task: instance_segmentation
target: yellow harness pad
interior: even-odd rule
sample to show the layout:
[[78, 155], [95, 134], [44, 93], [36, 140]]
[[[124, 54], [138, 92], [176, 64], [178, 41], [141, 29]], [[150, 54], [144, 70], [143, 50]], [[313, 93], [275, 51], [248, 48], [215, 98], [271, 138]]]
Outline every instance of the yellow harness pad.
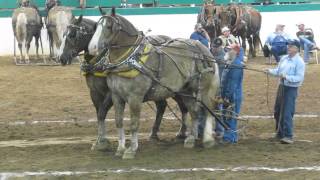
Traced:
[[[121, 77], [128, 78], [134, 78], [140, 74], [139, 70], [133, 69], [132, 70], [120, 72], [118, 72], [114, 73]], [[137, 62], [140, 64], [145, 64], [147, 61], [149, 56], [149, 52], [151, 51], [152, 46], [151, 44], [147, 44], [144, 49], [140, 58], [140, 61]]]
[[[133, 69], [129, 70], [128, 70], [120, 72], [94, 72], [93, 75], [97, 77], [107, 77], [108, 74], [112, 73], [117, 75], [121, 77], [128, 78], [133, 78], [139, 75], [141, 73], [137, 70]], [[150, 50], [151, 52], [152, 46], [151, 44], [146, 44], [146, 45], [138, 62], [139, 64], [143, 64], [147, 62], [149, 55]], [[90, 74], [86, 72], [82, 72], [82, 75], [86, 76], [86, 75]]]

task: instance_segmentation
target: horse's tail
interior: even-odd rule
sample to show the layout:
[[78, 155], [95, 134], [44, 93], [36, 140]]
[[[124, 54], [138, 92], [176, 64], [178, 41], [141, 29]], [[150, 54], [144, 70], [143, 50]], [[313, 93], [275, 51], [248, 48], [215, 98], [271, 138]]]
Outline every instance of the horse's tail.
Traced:
[[27, 19], [26, 14], [22, 13], [20, 13], [17, 18], [16, 26], [15, 30], [16, 36], [16, 38], [18, 42], [22, 42], [22, 41], [26, 40], [27, 34]]

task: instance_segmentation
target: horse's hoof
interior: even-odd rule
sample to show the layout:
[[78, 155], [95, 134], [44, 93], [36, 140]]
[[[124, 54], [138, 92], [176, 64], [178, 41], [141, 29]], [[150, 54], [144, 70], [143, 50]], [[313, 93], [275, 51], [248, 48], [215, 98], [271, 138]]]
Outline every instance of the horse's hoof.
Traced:
[[210, 148], [214, 146], [215, 145], [215, 141], [213, 139], [211, 140], [207, 140], [203, 142], [203, 147], [206, 148]]
[[129, 147], [126, 151], [125, 149], [124, 155], [123, 153], [122, 159], [134, 159], [136, 154], [136, 151], [134, 151], [130, 148]]
[[186, 138], [184, 142], [184, 147], [187, 148], [193, 148], [195, 145], [195, 140], [194, 136], [190, 136]]
[[95, 150], [102, 151], [109, 150], [111, 145], [110, 141], [108, 139], [104, 138], [104, 139], [99, 140], [101, 141], [97, 141], [92, 145], [91, 150]]
[[183, 140], [187, 138], [188, 137], [184, 134], [180, 133], [176, 135], [176, 139], [181, 140]]
[[120, 157], [124, 155], [125, 149], [123, 148], [119, 148], [119, 146], [115, 154], [115, 156], [116, 156]]
[[149, 141], [154, 142], [156, 142], [160, 141], [159, 137], [156, 135], [152, 135], [149, 137]]

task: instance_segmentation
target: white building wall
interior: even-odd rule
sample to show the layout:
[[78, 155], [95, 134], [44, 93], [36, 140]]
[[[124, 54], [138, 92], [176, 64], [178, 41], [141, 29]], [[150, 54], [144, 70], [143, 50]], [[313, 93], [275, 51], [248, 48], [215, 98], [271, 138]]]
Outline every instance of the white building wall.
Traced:
[[[125, 16], [128, 20], [134, 24], [138, 29], [145, 32], [149, 29], [153, 30], [148, 34], [160, 34], [167, 35], [173, 38], [188, 38], [192, 32], [197, 19], [197, 14], [180, 14], [178, 15], [135, 15]], [[312, 28], [315, 34], [316, 43], [320, 45], [320, 27], [317, 21], [320, 19], [320, 11], [301, 11], [297, 12], [262, 12], [262, 23], [261, 36], [262, 42], [264, 42], [269, 33], [273, 32], [276, 24], [281, 23], [286, 25], [285, 30], [286, 32], [295, 37], [295, 34], [297, 30], [296, 24], [299, 22], [304, 22], [306, 26]], [[11, 18], [0, 18], [0, 55], [13, 55], [14, 45], [14, 39], [11, 22]], [[45, 54], [48, 54], [48, 42], [46, 33], [46, 29], [42, 29], [42, 37], [43, 45], [45, 49]], [[35, 53], [35, 47], [33, 41], [30, 50], [31, 53]], [[96, 16], [92, 16], [90, 17], [86, 17], [94, 20], [98, 20], [100, 18]]]

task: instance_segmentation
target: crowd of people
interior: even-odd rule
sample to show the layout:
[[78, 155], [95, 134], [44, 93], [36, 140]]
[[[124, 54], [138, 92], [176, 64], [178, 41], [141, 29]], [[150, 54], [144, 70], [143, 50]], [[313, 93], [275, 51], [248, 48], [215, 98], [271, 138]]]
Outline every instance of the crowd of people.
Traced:
[[[277, 140], [283, 144], [293, 144], [293, 118], [295, 110], [296, 99], [298, 95], [298, 89], [303, 83], [305, 71], [305, 64], [308, 64], [310, 58], [309, 54], [311, 50], [318, 49], [314, 41], [314, 36], [312, 30], [308, 28], [302, 23], [298, 23], [297, 26], [299, 30], [296, 34], [296, 38], [291, 36], [284, 32], [285, 25], [277, 23], [275, 31], [269, 35], [265, 43], [265, 48], [268, 48], [270, 54], [273, 55], [277, 63], [277, 67], [272, 69], [264, 69], [265, 73], [279, 78], [279, 84], [274, 109], [276, 136], [271, 138]], [[221, 28], [222, 35], [214, 39], [210, 48], [210, 38], [207, 32], [200, 24], [196, 24], [195, 29], [190, 38], [199, 41], [211, 50], [211, 52], [219, 66], [220, 84], [220, 89], [219, 96], [225, 101], [231, 104], [231, 108], [221, 104], [217, 107], [223, 113], [222, 122], [228, 126], [228, 131], [222, 125], [216, 121], [215, 136], [221, 143], [238, 143], [237, 124], [237, 118], [241, 110], [243, 86], [242, 87], [243, 77], [244, 57], [245, 52], [231, 33], [228, 27]], [[203, 134], [204, 120], [203, 114], [201, 111], [199, 118], [199, 136]], [[225, 55], [229, 50], [233, 50], [237, 52], [237, 56], [231, 60], [226, 59]], [[304, 50], [303, 58], [299, 55], [300, 50]]]

